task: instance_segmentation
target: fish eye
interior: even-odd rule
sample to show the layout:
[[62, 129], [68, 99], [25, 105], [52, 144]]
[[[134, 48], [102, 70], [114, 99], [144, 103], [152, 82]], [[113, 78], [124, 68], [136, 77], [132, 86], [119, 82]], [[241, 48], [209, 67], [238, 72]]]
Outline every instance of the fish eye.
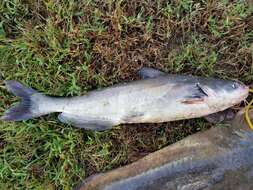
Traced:
[[234, 89], [238, 88], [238, 86], [235, 82], [234, 84], [233, 82], [232, 87]]

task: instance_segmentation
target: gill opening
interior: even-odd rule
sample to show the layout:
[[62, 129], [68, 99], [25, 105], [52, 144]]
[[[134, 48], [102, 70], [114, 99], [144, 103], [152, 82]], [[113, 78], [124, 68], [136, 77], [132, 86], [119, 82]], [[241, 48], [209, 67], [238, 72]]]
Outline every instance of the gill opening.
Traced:
[[[247, 123], [249, 127], [253, 130], [253, 124], [250, 118], [249, 113], [250, 109], [252, 109], [253, 107], [253, 98], [248, 104], [246, 107], [245, 114], [245, 118]], [[250, 89], [249, 92], [253, 93], [253, 89]]]

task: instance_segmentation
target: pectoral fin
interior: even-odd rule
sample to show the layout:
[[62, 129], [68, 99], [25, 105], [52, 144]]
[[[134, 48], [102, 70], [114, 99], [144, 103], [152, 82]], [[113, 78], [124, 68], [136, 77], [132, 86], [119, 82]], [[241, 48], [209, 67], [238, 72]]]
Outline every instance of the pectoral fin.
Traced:
[[200, 85], [199, 83], [196, 83], [194, 86], [190, 87], [189, 92], [185, 92], [188, 94], [190, 92], [191, 92], [190, 95], [185, 96], [185, 97], [181, 102], [181, 103], [188, 104], [199, 104], [204, 102], [205, 98], [209, 96], [209, 91], [210, 91], [208, 87]]
[[59, 114], [58, 118], [61, 122], [73, 125], [76, 127], [81, 128], [88, 129], [86, 130], [101, 131], [106, 130], [112, 128], [114, 125], [112, 121], [106, 120], [101, 120], [96, 118], [82, 117], [81, 117], [77, 115], [70, 114], [64, 113], [60, 113], [62, 114]]
[[188, 104], [199, 104], [204, 102], [204, 98], [198, 97], [190, 97], [192, 98], [188, 98], [181, 101], [181, 103]]
[[227, 110], [222, 111], [211, 114], [204, 117], [208, 122], [216, 124], [217, 123], [225, 122], [230, 121], [231, 121], [233, 118], [234, 120], [235, 114], [231, 109], [227, 109]]
[[146, 67], [142, 67], [138, 72], [139, 76], [144, 79], [149, 78], [154, 78], [160, 76], [165, 75], [167, 74], [163, 72], [155, 69]]

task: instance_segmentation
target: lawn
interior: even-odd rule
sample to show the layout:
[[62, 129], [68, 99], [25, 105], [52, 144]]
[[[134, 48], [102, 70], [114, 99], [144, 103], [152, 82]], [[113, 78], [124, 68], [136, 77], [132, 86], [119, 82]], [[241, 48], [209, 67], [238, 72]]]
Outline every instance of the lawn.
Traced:
[[[0, 0], [0, 115], [14, 102], [18, 99], [6, 91], [3, 80], [15, 79], [48, 95], [61, 96], [74, 96], [84, 94], [90, 90], [138, 79], [136, 72], [142, 65], [160, 69], [169, 73], [190, 74], [201, 76], [210, 76], [231, 79], [238, 79], [249, 85], [253, 83], [253, 0], [242, 1], [216, 0], [209, 1], [177, 0], [168, 1], [162, 0], [121, 0], [117, 1], [111, 0], [9, 0]], [[107, 171], [132, 162], [150, 153], [179, 140], [189, 135], [211, 127], [209, 123], [202, 119], [156, 124], [121, 125], [104, 132], [94, 132], [82, 130], [60, 123], [57, 119], [57, 113], [47, 116], [23, 122], [0, 122], [0, 189], [71, 189], [83, 179], [95, 173]]]

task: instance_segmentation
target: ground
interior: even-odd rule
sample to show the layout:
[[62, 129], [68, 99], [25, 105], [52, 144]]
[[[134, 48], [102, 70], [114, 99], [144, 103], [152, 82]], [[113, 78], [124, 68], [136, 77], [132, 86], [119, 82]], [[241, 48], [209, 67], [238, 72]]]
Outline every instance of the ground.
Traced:
[[[61, 96], [70, 96], [81, 95], [90, 90], [138, 79], [136, 72], [141, 66], [148, 66], [159, 69], [169, 73], [199, 75], [241, 80], [251, 86], [253, 79], [253, 4], [252, 0], [244, 1], [214, 0], [210, 1], [176, 0], [169, 1], [161, 0], [121, 0], [117, 1], [111, 0], [104, 1], [92, 0], [1, 0], [0, 8], [0, 116], [13, 103], [18, 99], [7, 92], [3, 81], [11, 79], [18, 80], [48, 95]], [[86, 131], [62, 124], [56, 118], [56, 114], [22, 122], [9, 123], [0, 121], [0, 189], [70, 189], [83, 179], [95, 173], [107, 171], [132, 162], [150, 153], [179, 140], [189, 135], [212, 126], [201, 118], [185, 121], [155, 124], [122, 125], [104, 132], [96, 132]]]

